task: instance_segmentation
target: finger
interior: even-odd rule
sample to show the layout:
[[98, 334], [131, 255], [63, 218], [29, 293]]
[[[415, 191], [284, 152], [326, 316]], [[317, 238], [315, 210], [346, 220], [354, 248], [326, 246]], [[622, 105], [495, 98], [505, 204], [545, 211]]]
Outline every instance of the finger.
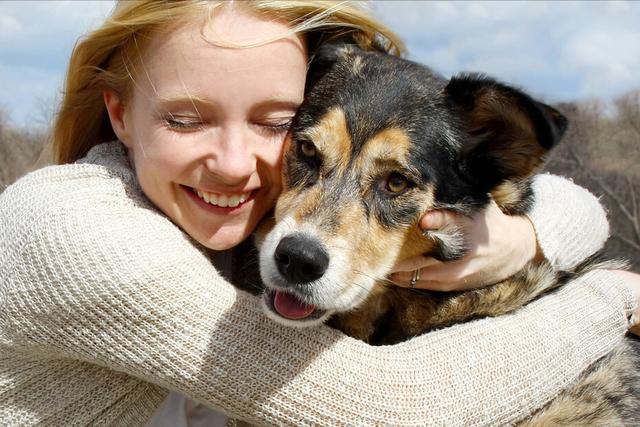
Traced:
[[411, 272], [417, 269], [422, 269], [434, 265], [443, 263], [431, 257], [417, 256], [415, 257], [409, 258], [401, 261], [396, 264], [393, 269], [393, 272]]
[[407, 272], [403, 271], [401, 272], [394, 273], [388, 276], [388, 280], [395, 285], [402, 287], [410, 287], [410, 281], [412, 277], [412, 272]]
[[390, 282], [399, 287], [445, 292], [459, 289], [461, 285], [454, 284], [450, 282], [441, 282], [425, 279], [421, 279], [416, 281], [415, 285], [411, 286], [412, 273], [396, 273], [389, 277]]
[[[417, 280], [413, 286], [411, 282], [413, 279], [415, 270], [407, 271], [401, 271], [391, 274], [388, 278], [389, 281], [394, 284], [401, 287], [408, 287], [429, 290], [447, 291], [461, 289], [461, 283], [464, 283], [464, 278], [461, 282], [457, 280], [454, 281], [449, 278], [445, 281], [433, 280], [430, 272], [432, 268], [428, 267], [420, 270], [419, 280]], [[436, 264], [441, 262], [435, 260]]]
[[439, 265], [433, 265], [421, 271], [421, 281], [417, 282], [415, 287], [432, 290], [445, 291], [459, 291], [483, 287], [482, 276], [476, 273], [476, 269], [473, 265], [474, 261], [459, 261], [457, 262], [442, 263]]
[[423, 268], [421, 271], [421, 278], [432, 281], [439, 282], [454, 282], [456, 283], [460, 281], [470, 274], [470, 266], [469, 268], [470, 261], [463, 259], [462, 260], [443, 262], [436, 262], [427, 267]]
[[447, 211], [443, 210], [435, 210], [427, 212], [421, 219], [420, 222], [420, 227], [424, 230], [436, 230], [444, 227], [448, 222]]
[[[400, 273], [395, 273], [389, 276], [388, 280], [395, 285], [400, 287], [407, 288], [430, 289], [429, 280], [419, 279], [421, 280], [416, 281], [415, 285], [412, 285], [411, 282], [413, 278], [413, 272], [398, 272]], [[441, 287], [439, 285], [435, 287]]]

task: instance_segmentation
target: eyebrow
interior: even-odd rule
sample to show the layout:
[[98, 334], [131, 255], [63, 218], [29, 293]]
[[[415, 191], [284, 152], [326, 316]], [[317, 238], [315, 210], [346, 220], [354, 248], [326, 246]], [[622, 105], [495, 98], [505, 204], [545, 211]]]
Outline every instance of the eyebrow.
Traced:
[[190, 103], [205, 105], [213, 105], [211, 102], [203, 98], [197, 96], [185, 95], [169, 96], [167, 97], [158, 95], [157, 98], [160, 103], [165, 104], [180, 104], [185, 103], [192, 104]]
[[265, 108], [276, 107], [284, 109], [290, 109], [294, 111], [298, 109], [302, 102], [302, 98], [298, 101], [289, 97], [272, 97], [258, 103], [254, 106], [254, 110], [259, 110]]
[[[298, 101], [290, 97], [282, 96], [276, 96], [264, 100], [256, 104], [253, 109], [258, 110], [275, 107], [286, 109], [297, 110], [302, 102], [302, 98]], [[217, 106], [217, 103], [211, 101], [198, 96], [188, 95], [178, 95], [174, 96], [157, 96], [161, 104], [169, 105], [174, 104], [190, 104], [208, 106]]]

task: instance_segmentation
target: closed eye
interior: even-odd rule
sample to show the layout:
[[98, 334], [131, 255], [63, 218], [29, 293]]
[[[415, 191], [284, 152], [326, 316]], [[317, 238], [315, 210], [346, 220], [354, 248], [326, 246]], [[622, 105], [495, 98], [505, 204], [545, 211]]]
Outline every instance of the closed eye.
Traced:
[[285, 119], [274, 121], [263, 121], [257, 122], [253, 125], [261, 131], [269, 136], [284, 136], [289, 130], [291, 126], [292, 122], [292, 117], [288, 117]]
[[170, 114], [162, 118], [164, 126], [172, 130], [185, 132], [192, 131], [200, 130], [204, 125], [203, 121], [198, 117], [185, 116], [181, 116]]

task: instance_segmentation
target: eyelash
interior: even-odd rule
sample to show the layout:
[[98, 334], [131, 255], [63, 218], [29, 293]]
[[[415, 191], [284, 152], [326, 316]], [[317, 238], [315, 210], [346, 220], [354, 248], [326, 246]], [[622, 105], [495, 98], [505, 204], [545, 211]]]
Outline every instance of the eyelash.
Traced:
[[259, 126], [267, 132], [273, 135], [280, 135], [289, 131], [292, 123], [292, 119], [282, 123], [272, 124], [259, 124]]
[[[163, 118], [163, 121], [166, 127], [175, 131], [189, 131], [198, 130], [203, 127], [203, 123], [198, 120], [176, 118], [175, 116], [171, 115]], [[289, 131], [292, 123], [292, 119], [290, 119], [285, 122], [272, 124], [268, 124], [264, 123], [255, 125], [271, 136], [278, 136]]]
[[182, 131], [198, 129], [202, 127], [202, 122], [196, 120], [184, 119], [178, 119], [174, 116], [168, 116], [163, 119], [165, 126], [173, 130]]

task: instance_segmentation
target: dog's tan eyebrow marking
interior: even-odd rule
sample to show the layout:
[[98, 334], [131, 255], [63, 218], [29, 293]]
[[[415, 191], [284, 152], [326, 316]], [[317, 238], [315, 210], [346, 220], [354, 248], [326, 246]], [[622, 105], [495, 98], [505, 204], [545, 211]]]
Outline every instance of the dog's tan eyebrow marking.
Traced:
[[411, 142], [409, 135], [404, 130], [397, 128], [389, 128], [381, 131], [368, 140], [364, 146], [356, 162], [357, 169], [363, 168], [368, 169], [370, 167], [370, 162], [386, 161], [407, 164]]
[[316, 125], [299, 133], [300, 137], [307, 138], [312, 141], [320, 153], [327, 168], [331, 169], [335, 168], [341, 174], [347, 167], [351, 153], [351, 147], [352, 141], [347, 127], [347, 123], [344, 111], [340, 108], [336, 107], [331, 109], [323, 115]]

